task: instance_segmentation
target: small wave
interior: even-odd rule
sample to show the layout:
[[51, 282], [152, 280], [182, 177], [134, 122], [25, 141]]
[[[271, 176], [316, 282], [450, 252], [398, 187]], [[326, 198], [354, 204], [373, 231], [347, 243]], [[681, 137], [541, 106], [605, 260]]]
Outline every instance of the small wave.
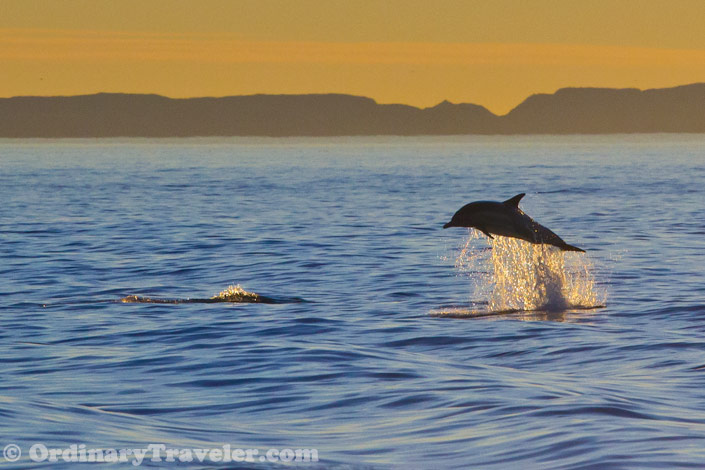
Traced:
[[432, 310], [428, 315], [436, 317], [464, 319], [510, 318], [528, 321], [566, 321], [571, 319], [570, 315], [592, 310], [600, 309], [606, 306], [602, 304], [590, 306], [572, 306], [564, 310], [557, 311], [549, 310], [515, 310], [493, 311], [484, 308], [451, 307]]

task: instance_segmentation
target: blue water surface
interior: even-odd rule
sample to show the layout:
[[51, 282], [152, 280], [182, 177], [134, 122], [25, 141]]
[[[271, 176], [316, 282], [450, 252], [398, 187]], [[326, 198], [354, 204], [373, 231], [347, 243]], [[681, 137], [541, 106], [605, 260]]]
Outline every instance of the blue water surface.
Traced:
[[[29, 448], [37, 442], [54, 449], [83, 444], [89, 448], [140, 448], [154, 442], [177, 448], [317, 449], [319, 462], [295, 465], [308, 468], [479, 468], [584, 469], [703, 468], [705, 454], [705, 137], [684, 135], [626, 136], [280, 139], [84, 140], [0, 140], [0, 447], [16, 443], [24, 454], [15, 464], [0, 459], [3, 468], [76, 468], [77, 464], [30, 461]], [[586, 311], [532, 312], [467, 319], [436, 317], [431, 312], [474, 302], [468, 273], [460, 273], [454, 263], [468, 236], [466, 229], [440, 229], [460, 206], [477, 199], [503, 200], [525, 191], [522, 209], [571, 243], [586, 249], [589, 258], [599, 288], [606, 294], [605, 307]], [[159, 298], [207, 298], [238, 283], [247, 290], [279, 300], [277, 304], [124, 304], [118, 300], [129, 294]], [[144, 468], [281, 468], [258, 460], [242, 464], [142, 462]], [[110, 468], [132, 468], [127, 462]]]

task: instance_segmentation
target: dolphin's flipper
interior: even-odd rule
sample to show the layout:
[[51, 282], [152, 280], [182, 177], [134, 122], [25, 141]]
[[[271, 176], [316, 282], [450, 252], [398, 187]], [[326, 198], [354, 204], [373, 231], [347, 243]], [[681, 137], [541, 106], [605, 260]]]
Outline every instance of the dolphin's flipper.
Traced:
[[521, 193], [503, 202], [503, 204], [518, 208], [519, 203], [521, 199], [525, 196], [525, 193]]
[[476, 228], [479, 230], [487, 236], [488, 238], [493, 239], [495, 238], [484, 228], [478, 227]]

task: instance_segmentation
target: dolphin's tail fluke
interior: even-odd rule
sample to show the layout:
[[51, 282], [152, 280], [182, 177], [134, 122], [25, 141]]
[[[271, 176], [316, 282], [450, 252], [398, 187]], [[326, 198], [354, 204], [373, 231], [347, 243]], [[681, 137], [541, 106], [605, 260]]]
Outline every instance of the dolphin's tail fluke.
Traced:
[[555, 246], [564, 251], [585, 252], [583, 249], [568, 244], [552, 231], [529, 218], [531, 230], [531, 236], [523, 239], [536, 243], [543, 243]]
[[583, 253], [586, 251], [582, 249], [575, 246], [570, 245], [566, 243], [558, 248], [562, 249], [564, 251], [568, 251], [583, 252]]

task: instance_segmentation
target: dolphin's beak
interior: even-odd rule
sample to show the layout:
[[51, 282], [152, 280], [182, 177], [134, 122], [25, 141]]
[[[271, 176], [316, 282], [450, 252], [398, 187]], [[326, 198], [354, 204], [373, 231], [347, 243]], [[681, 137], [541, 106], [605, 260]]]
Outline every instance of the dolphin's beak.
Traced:
[[448, 228], [452, 226], [452, 222], [447, 222], [449, 223], [444, 224], [443, 229], [444, 229]]

